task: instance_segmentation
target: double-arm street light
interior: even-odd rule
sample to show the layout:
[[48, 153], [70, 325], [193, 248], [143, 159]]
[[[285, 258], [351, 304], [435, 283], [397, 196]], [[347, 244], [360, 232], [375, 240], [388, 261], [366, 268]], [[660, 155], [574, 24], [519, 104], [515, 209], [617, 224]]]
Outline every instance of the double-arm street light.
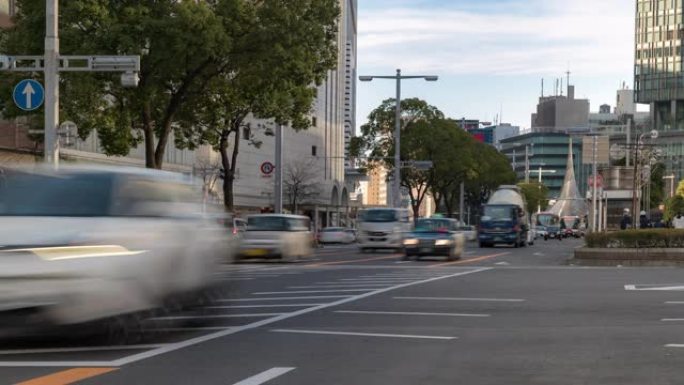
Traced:
[[392, 79], [396, 81], [396, 105], [395, 128], [395, 148], [394, 161], [395, 169], [392, 192], [393, 198], [393, 207], [401, 207], [401, 201], [400, 177], [401, 167], [400, 149], [401, 109], [401, 81], [411, 79], [422, 79], [433, 82], [438, 80], [438, 76], [430, 75], [402, 75], [401, 69], [397, 69], [396, 75], [392, 76], [360, 76], [359, 80], [363, 82], [369, 82], [375, 79]]

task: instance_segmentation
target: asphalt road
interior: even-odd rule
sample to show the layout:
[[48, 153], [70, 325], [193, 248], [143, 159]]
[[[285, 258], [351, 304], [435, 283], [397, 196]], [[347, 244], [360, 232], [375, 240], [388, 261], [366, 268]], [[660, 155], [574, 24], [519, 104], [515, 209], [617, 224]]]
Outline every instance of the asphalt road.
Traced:
[[394, 253], [360, 254], [354, 246], [332, 246], [319, 249], [314, 260], [291, 265], [259, 262], [227, 266], [223, 272], [227, 291], [217, 302], [191, 312], [174, 313], [143, 321], [144, 330], [126, 345], [109, 345], [96, 339], [69, 335], [5, 342], [0, 349], [0, 383], [42, 385], [75, 383], [88, 384], [432, 384], [681, 384], [684, 344], [684, 271], [677, 268], [587, 268], [566, 264], [579, 240], [539, 241], [533, 247], [480, 249], [471, 244], [463, 259], [451, 263], [439, 258], [404, 262]]

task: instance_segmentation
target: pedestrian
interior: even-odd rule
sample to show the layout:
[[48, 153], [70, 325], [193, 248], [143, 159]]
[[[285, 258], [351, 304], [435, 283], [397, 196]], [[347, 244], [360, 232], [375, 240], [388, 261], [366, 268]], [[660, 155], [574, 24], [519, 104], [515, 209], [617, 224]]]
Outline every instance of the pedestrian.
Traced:
[[675, 229], [684, 229], [684, 215], [683, 217], [681, 213], [678, 213], [676, 217], [673, 220], [673, 225]]
[[641, 211], [639, 221], [639, 227], [642, 229], [650, 228], [651, 227], [651, 223], [647, 216], [645, 211]]
[[620, 227], [623, 231], [627, 229], [631, 226], [632, 222], [632, 221], [631, 217], [629, 213], [629, 209], [625, 209], [623, 213], [623, 216], [620, 223]]

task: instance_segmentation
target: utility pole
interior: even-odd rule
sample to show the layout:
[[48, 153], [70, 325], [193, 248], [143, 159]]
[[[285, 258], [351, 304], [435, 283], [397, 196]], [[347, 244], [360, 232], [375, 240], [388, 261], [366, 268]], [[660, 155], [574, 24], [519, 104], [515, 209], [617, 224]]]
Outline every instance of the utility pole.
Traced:
[[596, 155], [597, 147], [597, 136], [593, 136], [592, 159], [592, 206], [591, 229], [594, 233], [597, 229], [596, 217], [597, 211], [597, 183], [598, 179], [597, 170], [597, 153]]
[[283, 191], [282, 187], [283, 177], [283, 156], [282, 152], [283, 136], [283, 126], [277, 123], [276, 128], [275, 153], [275, 169], [274, 198], [274, 212], [280, 215], [283, 211]]
[[465, 203], [465, 186], [464, 182], [461, 182], [460, 187], [460, 198], [459, 219], [464, 226], [467, 223], [464, 221], [465, 217], [464, 209]]
[[527, 144], [525, 147], [525, 183], [529, 185], [530, 179], [530, 172], [529, 167], [530, 169], [529, 158], [529, 147]]
[[401, 156], [400, 152], [401, 146], [401, 70], [397, 68], [396, 83], [396, 95], [395, 118], [395, 130], [394, 134], [395, 138], [394, 170], [393, 191], [394, 207], [401, 207]]
[[46, 0], [46, 28], [44, 60], [45, 91], [44, 136], [44, 158], [46, 163], [58, 165], [59, 161], [59, 142], [57, 134], [59, 123], [59, 50], [58, 23], [58, 0]]

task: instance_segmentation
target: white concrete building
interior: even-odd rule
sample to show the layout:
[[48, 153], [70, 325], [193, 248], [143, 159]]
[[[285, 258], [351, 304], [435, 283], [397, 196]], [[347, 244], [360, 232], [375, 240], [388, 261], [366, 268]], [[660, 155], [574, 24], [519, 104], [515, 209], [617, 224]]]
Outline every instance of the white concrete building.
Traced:
[[[356, 72], [357, 0], [340, 0], [341, 14], [337, 45], [339, 49], [337, 68], [329, 71], [327, 79], [318, 89], [318, 95], [313, 105], [312, 127], [304, 131], [296, 132], [288, 127], [284, 127], [283, 140], [284, 169], [286, 175], [289, 166], [305, 164], [313, 173], [320, 193], [317, 198], [298, 203], [303, 212], [313, 217], [318, 212], [318, 226], [344, 224], [349, 204], [349, 195], [355, 191], [355, 186], [345, 186], [346, 143], [353, 136], [356, 123]], [[236, 211], [246, 213], [273, 206], [274, 200], [273, 176], [263, 175], [260, 166], [266, 162], [275, 163], [275, 138], [271, 133], [275, 131], [275, 125], [271, 122], [252, 119], [249, 126], [240, 133], [240, 144], [234, 188]], [[173, 171], [198, 174], [198, 170], [210, 166], [220, 169], [220, 161], [216, 153], [207, 147], [194, 151], [176, 149], [170, 139], [164, 159], [164, 169]], [[96, 135], [92, 135], [85, 141], [78, 141], [73, 147], [63, 149], [64, 156], [89, 161], [144, 166], [144, 148], [142, 144], [137, 148], [132, 149], [127, 157], [108, 157], [103, 154]], [[263, 144], [258, 148], [249, 145], [250, 135]], [[283, 204], [287, 209], [288, 197], [284, 195]], [[220, 180], [216, 187], [220, 189]]]

